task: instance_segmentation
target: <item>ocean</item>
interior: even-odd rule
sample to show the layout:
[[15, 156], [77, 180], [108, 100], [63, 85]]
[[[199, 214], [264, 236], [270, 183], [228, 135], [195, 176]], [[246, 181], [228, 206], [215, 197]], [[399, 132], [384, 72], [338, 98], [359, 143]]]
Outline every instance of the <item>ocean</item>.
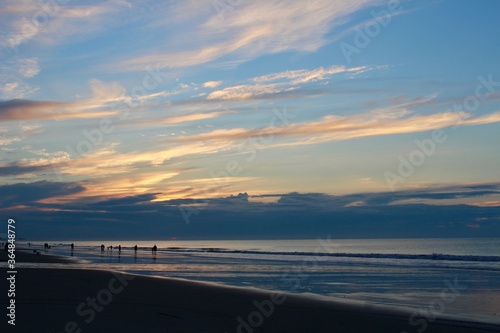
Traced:
[[[443, 313], [500, 319], [500, 238], [444, 239], [331, 239], [327, 237], [318, 239], [290, 240], [218, 240], [96, 241], [74, 241], [75, 247], [71, 250], [70, 241], [50, 242], [51, 250], [43, 250], [43, 242], [32, 242], [29, 248], [48, 253], [75, 257], [81, 261], [70, 266], [93, 269], [109, 269], [138, 274], [177, 278], [297, 293], [308, 293], [388, 305], [412, 307], [420, 311], [428, 311], [432, 305], [435, 310]], [[446, 291], [453, 291], [453, 302], [438, 302]], [[18, 267], [38, 266], [36, 264], [18, 263]], [[61, 264], [43, 264], [44, 267], [61, 267]], [[103, 252], [99, 249], [102, 243], [106, 248]], [[19, 243], [18, 246], [28, 247], [27, 243]], [[155, 253], [151, 249], [154, 244], [158, 249]], [[444, 305], [437, 309], [435, 304]], [[137, 252], [132, 248], [138, 246]]]

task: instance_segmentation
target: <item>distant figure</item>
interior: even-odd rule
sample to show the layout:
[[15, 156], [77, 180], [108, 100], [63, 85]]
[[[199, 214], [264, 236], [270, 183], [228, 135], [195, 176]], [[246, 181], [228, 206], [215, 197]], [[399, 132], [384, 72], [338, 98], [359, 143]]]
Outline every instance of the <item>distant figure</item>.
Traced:
[[31, 247], [31, 243], [29, 242], [28, 241], [28, 246]]
[[71, 250], [74, 250], [74, 243], [71, 243]]
[[112, 245], [109, 247], [111, 251], [113, 250], [113, 246]]
[[118, 246], [118, 251], [121, 252], [121, 245]]
[[103, 243], [101, 246], [101, 251], [103, 252], [105, 250], [105, 246]]
[[156, 244], [155, 244], [152, 249], [152, 252], [156, 252], [157, 251], [157, 247]]
[[137, 252], [138, 248], [138, 247], [136, 244], [134, 247], [134, 251]]
[[33, 253], [39, 255], [41, 254], [36, 250], [33, 250]]

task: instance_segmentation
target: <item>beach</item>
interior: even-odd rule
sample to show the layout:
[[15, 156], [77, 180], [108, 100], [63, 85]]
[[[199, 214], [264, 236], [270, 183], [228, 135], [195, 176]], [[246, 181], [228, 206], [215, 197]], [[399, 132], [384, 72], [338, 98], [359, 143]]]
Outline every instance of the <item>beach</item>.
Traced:
[[[489, 323], [467, 318], [439, 315], [434, 317], [431, 313], [423, 316], [416, 315], [412, 310], [312, 295], [300, 295], [250, 288], [235, 287], [178, 279], [143, 276], [103, 270], [81, 269], [20, 268], [16, 278], [16, 325], [8, 327], [8, 332], [248, 332], [433, 332], [499, 332], [500, 323]], [[55, 260], [59, 258], [26, 253], [22, 254], [25, 261]], [[2, 290], [7, 290], [6, 280], [2, 279]], [[7, 307], [6, 300], [2, 298], [2, 308]], [[2, 326], [7, 326], [5, 315]], [[5, 261], [4, 251], [0, 260]]]

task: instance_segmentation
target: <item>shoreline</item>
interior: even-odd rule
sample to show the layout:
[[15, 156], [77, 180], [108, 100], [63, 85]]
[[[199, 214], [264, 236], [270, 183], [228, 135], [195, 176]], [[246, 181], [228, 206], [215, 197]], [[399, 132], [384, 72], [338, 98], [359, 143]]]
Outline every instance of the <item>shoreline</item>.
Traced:
[[[42, 252], [39, 254], [33, 254], [33, 249], [25, 248], [16, 248], [15, 253], [15, 259], [17, 263], [27, 262], [28, 263], [76, 263], [81, 262], [81, 260], [70, 256], [64, 256], [51, 254], [47, 254]], [[2, 249], [0, 252], [0, 262], [7, 262], [8, 259], [7, 252]]]
[[[423, 327], [427, 333], [440, 332], [478, 333], [483, 332], [497, 332], [500, 328], [500, 323], [488, 323], [473, 319], [448, 316], [429, 317], [423, 316], [412, 318], [412, 310], [355, 301], [349, 301], [314, 295], [301, 295], [268, 291], [252, 288], [236, 287], [178, 279], [136, 275], [104, 270], [22, 268], [18, 270], [16, 285], [16, 331], [23, 332], [43, 331], [54, 332], [103, 332], [116, 331], [127, 332], [138, 331], [155, 332], [167, 328], [172, 332], [372, 332], [416, 332]], [[5, 309], [6, 301], [2, 300], [0, 304]]]

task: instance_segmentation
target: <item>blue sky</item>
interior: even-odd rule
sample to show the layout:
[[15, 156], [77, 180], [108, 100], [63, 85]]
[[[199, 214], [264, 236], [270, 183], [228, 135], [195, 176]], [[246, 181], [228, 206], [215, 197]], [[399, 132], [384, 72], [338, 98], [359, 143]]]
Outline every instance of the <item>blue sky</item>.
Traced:
[[[35, 209], [29, 205], [63, 205], [153, 194], [152, 203], [181, 199], [220, 198], [247, 192], [257, 201], [277, 203], [282, 193], [324, 193], [328, 195], [416, 190], [498, 183], [500, 116], [500, 45], [497, 41], [499, 1], [308, 1], [159, 1], [60, 1], [49, 6], [33, 1], [3, 1], [0, 6], [0, 184], [7, 189], [17, 185], [59, 183], [78, 187], [79, 191], [51, 191], [33, 201], [11, 203], [10, 210]], [[486, 206], [500, 206], [500, 194], [490, 193], [473, 199], [457, 196], [454, 202]], [[46, 187], [33, 185], [35, 191]]]

